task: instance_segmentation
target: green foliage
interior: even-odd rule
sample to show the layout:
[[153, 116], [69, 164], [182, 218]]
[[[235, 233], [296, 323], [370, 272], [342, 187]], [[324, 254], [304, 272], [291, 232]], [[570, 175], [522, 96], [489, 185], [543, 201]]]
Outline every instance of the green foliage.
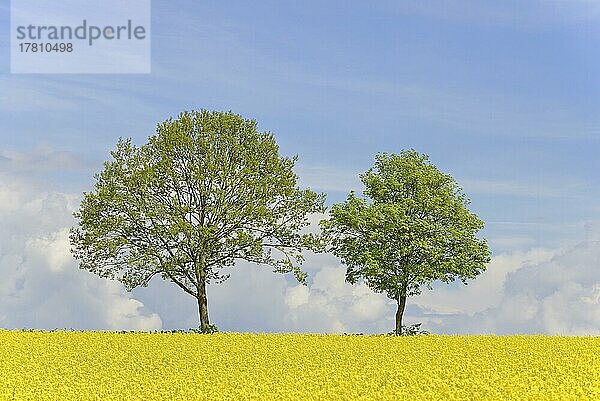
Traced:
[[81, 268], [106, 278], [119, 279], [129, 291], [138, 286], [146, 286], [155, 274], [172, 281], [188, 293], [199, 298], [204, 283], [221, 282], [230, 277], [222, 270], [242, 260], [273, 266], [274, 272], [287, 273], [292, 272], [300, 282], [306, 283], [306, 273], [301, 270], [302, 250], [313, 246], [314, 236], [298, 233], [309, 224], [307, 214], [324, 211], [324, 195], [299, 189], [293, 168], [297, 158], [280, 157], [278, 147], [271, 132], [257, 132], [257, 123], [230, 112], [211, 112], [202, 110], [182, 113], [177, 117], [161, 123], [145, 145], [135, 147], [129, 139], [119, 139], [111, 160], [104, 163], [104, 168], [97, 176], [94, 191], [85, 194], [79, 210], [74, 214], [79, 225], [71, 230], [72, 251]]
[[486, 269], [485, 265], [490, 259], [486, 240], [476, 238], [477, 231], [483, 228], [483, 222], [467, 209], [469, 202], [456, 182], [450, 175], [444, 174], [429, 162], [428, 156], [411, 151], [404, 151], [399, 155], [383, 153], [376, 156], [375, 166], [360, 176], [365, 187], [363, 199], [351, 192], [346, 201], [332, 206], [329, 219], [320, 223], [328, 245], [327, 249], [340, 258], [347, 267], [346, 280], [350, 283], [356, 283], [362, 277], [370, 288], [395, 300], [400, 298], [419, 294], [423, 285], [431, 289], [430, 283], [436, 279], [447, 283], [459, 278], [465, 284]]

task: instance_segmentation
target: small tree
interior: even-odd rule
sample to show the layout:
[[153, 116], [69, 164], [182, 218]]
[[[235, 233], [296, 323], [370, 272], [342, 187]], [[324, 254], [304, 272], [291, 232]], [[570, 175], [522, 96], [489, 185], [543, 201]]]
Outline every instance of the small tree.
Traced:
[[362, 277], [371, 289], [379, 293], [383, 292], [397, 303], [395, 334], [402, 335], [402, 319], [407, 297], [420, 294], [422, 284], [431, 289], [431, 281], [440, 280], [447, 283], [459, 278], [465, 284], [484, 270], [490, 254], [485, 240], [476, 238], [475, 233], [483, 227], [483, 222], [466, 208], [470, 202], [452, 177], [442, 173], [430, 163], [427, 155], [420, 155], [414, 150], [404, 151], [399, 155], [382, 153], [376, 156], [375, 166], [359, 177], [366, 187], [363, 200], [351, 192], [345, 202], [334, 205], [330, 212], [330, 219], [321, 221], [324, 236], [329, 244], [327, 248], [347, 266], [346, 281], [353, 284]]
[[79, 210], [74, 214], [79, 225], [71, 230], [72, 252], [82, 268], [103, 277], [120, 280], [129, 291], [138, 286], [147, 286], [151, 278], [157, 275], [174, 283], [197, 300], [201, 331], [210, 331], [206, 286], [212, 282], [221, 283], [230, 277], [220, 270], [242, 260], [273, 266], [275, 272], [286, 273], [293, 272], [299, 282], [306, 284], [306, 274], [299, 267], [303, 260], [301, 252], [312, 245], [311, 235], [300, 235], [299, 230], [308, 224], [307, 214], [324, 211], [324, 195], [297, 188], [297, 178], [292, 169], [297, 158], [280, 157], [273, 134], [257, 132], [257, 123], [235, 114], [202, 110], [181, 113], [176, 120], [170, 119], [157, 126], [156, 134], [150, 137], [148, 143], [140, 147], [132, 145], [131, 140], [119, 140], [115, 151], [111, 152], [113, 160], [106, 162], [103, 171], [96, 176], [95, 191], [85, 194]]

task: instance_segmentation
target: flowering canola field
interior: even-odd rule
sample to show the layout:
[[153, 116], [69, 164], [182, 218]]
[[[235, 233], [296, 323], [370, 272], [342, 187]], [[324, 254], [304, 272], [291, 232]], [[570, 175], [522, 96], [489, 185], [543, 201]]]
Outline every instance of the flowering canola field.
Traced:
[[0, 330], [0, 400], [309, 400], [600, 400], [600, 337], [516, 336], [419, 336], [415, 337], [221, 333], [209, 335], [177, 333], [29, 332]]

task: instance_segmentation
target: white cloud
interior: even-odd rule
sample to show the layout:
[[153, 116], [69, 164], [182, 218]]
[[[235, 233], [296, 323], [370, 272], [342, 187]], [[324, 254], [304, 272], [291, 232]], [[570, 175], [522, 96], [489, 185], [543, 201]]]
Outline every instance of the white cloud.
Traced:
[[347, 331], [367, 331], [376, 332], [381, 330], [383, 326], [387, 326], [386, 318], [388, 301], [384, 295], [374, 293], [363, 283], [356, 285], [351, 285], [345, 282], [345, 268], [340, 266], [334, 267], [325, 267], [320, 269], [314, 276], [312, 284], [309, 288], [292, 287], [286, 292], [285, 301], [290, 308], [285, 318], [291, 322], [295, 330], [301, 330], [303, 326], [310, 331], [338, 332]]
[[286, 291], [285, 298], [285, 302], [287, 306], [291, 309], [295, 309], [299, 307], [308, 303], [310, 295], [310, 291], [307, 286], [299, 284], [299, 285], [292, 287], [288, 287]]
[[[498, 256], [491, 263], [489, 269], [476, 280], [474, 285], [459, 289], [441, 289], [415, 300], [415, 304], [427, 308], [428, 314], [421, 314], [421, 318], [435, 331], [449, 333], [495, 333], [499, 334], [534, 333], [573, 335], [596, 335], [600, 333], [600, 276], [597, 271], [600, 264], [600, 248], [597, 241], [585, 240], [577, 245], [563, 250], [545, 250], [541, 249]], [[442, 316], [440, 311], [445, 311], [448, 306], [454, 306], [454, 314]]]
[[508, 254], [502, 254], [493, 257], [485, 272], [479, 275], [476, 279], [469, 282], [466, 286], [462, 284], [449, 286], [442, 283], [434, 283], [432, 292], [424, 289], [422, 295], [409, 300], [414, 304], [431, 311], [442, 313], [458, 313], [473, 314], [499, 305], [504, 295], [504, 284], [508, 274], [526, 266], [550, 260], [555, 252], [538, 248], [527, 251], [519, 251]]
[[300, 233], [304, 234], [311, 233], [315, 234], [320, 233], [320, 224], [321, 220], [329, 218], [328, 212], [324, 213], [312, 213], [308, 215], [308, 225], [300, 230]]
[[0, 223], [3, 229], [0, 234], [0, 326], [7, 328], [25, 328], [52, 329], [56, 328], [106, 330], [147, 330], [160, 329], [162, 325], [159, 315], [144, 310], [143, 304], [126, 293], [120, 284], [99, 278], [90, 273], [80, 270], [69, 252], [68, 229], [73, 223], [71, 214], [78, 204], [79, 196], [55, 191], [44, 191], [34, 185], [5, 174], [0, 174]]
[[67, 268], [72, 267], [72, 257], [70, 253], [69, 232], [68, 228], [64, 228], [59, 231], [55, 232], [43, 237], [33, 238], [28, 239], [25, 246], [25, 251], [27, 255], [31, 255], [31, 259], [38, 264], [47, 264], [51, 272], [59, 272], [63, 271]]
[[380, 318], [385, 314], [387, 301], [385, 297], [380, 294], [375, 294], [363, 283], [353, 289], [352, 295], [354, 301], [351, 309], [356, 320], [360, 322], [371, 321], [375, 321]]
[[104, 320], [111, 330], [117, 330], [125, 327], [129, 330], [159, 330], [162, 326], [162, 319], [155, 313], [148, 315], [143, 313], [144, 304], [138, 300], [129, 297], [118, 282], [109, 281], [104, 284], [106, 299], [109, 303], [107, 308], [105, 308], [103, 316]]
[[540, 309], [536, 311], [541, 315], [546, 330], [551, 333], [580, 335], [600, 333], [600, 279], [598, 283], [591, 286], [570, 282], [566, 282], [556, 291], [542, 300]]
[[[500, 334], [533, 333], [590, 334], [599, 331], [598, 303], [600, 299], [600, 280], [589, 273], [596, 264], [590, 245], [594, 242], [588, 241], [574, 248], [564, 251], [539, 248], [503, 254], [494, 257], [487, 271], [466, 286], [460, 285], [434, 284], [434, 292], [425, 290], [422, 296], [410, 299], [404, 317], [405, 324], [423, 322], [425, 329], [440, 333], [496, 333]], [[332, 255], [311, 255], [303, 268], [310, 273], [308, 286], [301, 286], [291, 277], [273, 273], [268, 267], [244, 263], [231, 270], [231, 279], [220, 285], [208, 286], [209, 310], [212, 323], [227, 331], [290, 332], [323, 332], [334, 333], [351, 332], [380, 333], [392, 331], [396, 305], [382, 294], [375, 294], [363, 283], [354, 286], [344, 282], [345, 270]], [[165, 328], [189, 328], [197, 325], [197, 312], [195, 300], [170, 283], [156, 278], [149, 287], [134, 290], [135, 297], [161, 316]]]

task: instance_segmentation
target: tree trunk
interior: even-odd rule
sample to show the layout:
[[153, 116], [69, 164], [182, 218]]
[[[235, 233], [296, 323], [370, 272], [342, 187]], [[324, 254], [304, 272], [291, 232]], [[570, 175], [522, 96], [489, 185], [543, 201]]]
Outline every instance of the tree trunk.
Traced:
[[197, 283], [197, 296], [198, 310], [200, 323], [200, 327], [202, 331], [208, 329], [210, 323], [209, 322], [207, 299], [206, 288], [206, 277], [205, 254], [201, 253], [199, 256], [198, 263], [194, 263], [194, 267]]
[[404, 311], [406, 303], [406, 296], [401, 294], [397, 300], [396, 322], [395, 336], [396, 335], [400, 335], [402, 332], [402, 318]]
[[209, 325], [209, 321], [207, 301], [206, 288], [206, 282], [202, 279], [198, 287], [198, 295], [197, 299], [198, 305], [198, 310], [200, 322], [200, 328], [203, 330], [208, 329]]

